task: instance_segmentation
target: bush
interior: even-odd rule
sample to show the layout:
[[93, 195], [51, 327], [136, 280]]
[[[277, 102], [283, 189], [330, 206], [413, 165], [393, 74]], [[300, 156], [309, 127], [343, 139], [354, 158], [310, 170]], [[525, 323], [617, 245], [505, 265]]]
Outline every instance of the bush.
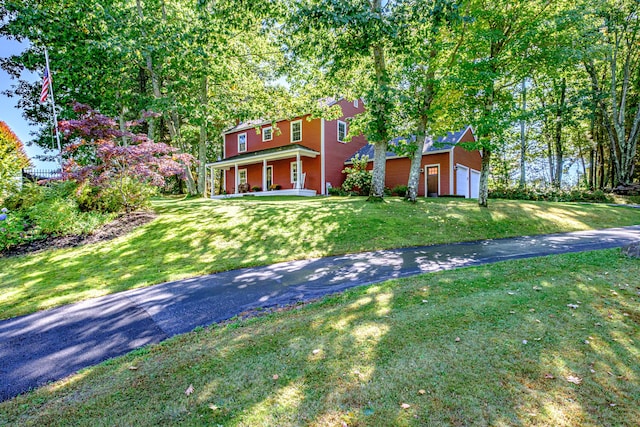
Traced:
[[279, 190], [283, 187], [279, 184], [273, 184], [268, 188], [271, 190]]
[[345, 168], [342, 172], [347, 175], [347, 176], [341, 188], [346, 192], [355, 195], [368, 195], [370, 192], [372, 181], [372, 175], [371, 171], [367, 170], [368, 156], [364, 156], [360, 157], [357, 155], [351, 159], [353, 166]]
[[551, 188], [545, 189], [524, 188], [514, 187], [505, 187], [503, 188], [494, 188], [489, 191], [489, 198], [496, 198], [518, 200], [541, 201], [571, 202], [613, 203], [614, 198], [600, 190], [593, 191], [576, 189], [568, 191]]
[[41, 201], [44, 197], [44, 187], [43, 187], [31, 182], [27, 182], [23, 185], [22, 190], [8, 197], [4, 202], [4, 206], [9, 210], [13, 211], [30, 207]]
[[[150, 202], [150, 197], [157, 193], [156, 188], [129, 178], [125, 178], [118, 186], [98, 187], [85, 182], [81, 184], [76, 193], [76, 197], [80, 211], [85, 212], [96, 211], [104, 213], [116, 213], [124, 210], [130, 211], [142, 208], [148, 207]], [[124, 193], [127, 197], [122, 197]]]
[[405, 185], [397, 185], [391, 189], [391, 194], [396, 196], [405, 197], [409, 188]]
[[95, 211], [91, 212], [81, 212], [77, 198], [79, 193], [76, 184], [69, 181], [63, 182], [53, 182], [48, 187], [25, 186], [22, 191], [11, 198], [12, 205], [21, 207], [17, 209], [10, 209], [6, 206], [0, 220], [0, 252], [19, 244], [52, 236], [89, 233], [112, 218], [113, 214], [107, 214]]
[[258, 186], [254, 186], [250, 189], [254, 192], [258, 192], [262, 191], [262, 187]]
[[328, 194], [331, 196], [345, 196], [348, 194], [340, 187], [332, 187], [328, 189]]

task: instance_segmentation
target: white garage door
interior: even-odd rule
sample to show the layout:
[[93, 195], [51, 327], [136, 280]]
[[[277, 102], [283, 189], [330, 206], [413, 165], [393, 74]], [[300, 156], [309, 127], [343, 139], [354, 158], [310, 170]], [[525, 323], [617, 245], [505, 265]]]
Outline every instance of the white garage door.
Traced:
[[457, 165], [456, 178], [456, 194], [463, 196], [467, 199], [469, 196], [469, 168], [465, 167], [466, 166]]
[[470, 190], [470, 197], [473, 198], [478, 198], [479, 196], [480, 175], [480, 171], [471, 170], [470, 177], [471, 175]]

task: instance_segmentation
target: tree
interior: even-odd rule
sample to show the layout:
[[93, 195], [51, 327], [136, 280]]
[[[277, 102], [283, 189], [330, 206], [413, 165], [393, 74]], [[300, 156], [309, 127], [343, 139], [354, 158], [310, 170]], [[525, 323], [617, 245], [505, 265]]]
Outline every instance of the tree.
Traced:
[[[144, 200], [144, 194], [139, 191], [141, 186], [148, 185], [158, 187], [164, 186], [166, 177], [184, 174], [184, 166], [190, 164], [193, 160], [192, 156], [185, 154], [176, 154], [177, 150], [163, 143], [155, 143], [144, 134], [136, 134], [127, 130], [121, 131], [117, 121], [100, 113], [86, 105], [76, 103], [73, 110], [80, 115], [79, 119], [60, 121], [60, 128], [66, 138], [70, 143], [65, 150], [68, 160], [64, 166], [64, 177], [82, 184], [88, 183], [100, 189], [115, 189], [120, 197], [121, 205], [128, 211], [138, 208]], [[127, 128], [141, 125], [140, 121], [126, 124]], [[128, 141], [127, 145], [120, 144], [122, 137]]]
[[21, 169], [29, 166], [30, 161], [24, 150], [23, 144], [20, 140], [12, 131], [5, 122], [0, 121], [0, 201], [10, 193], [15, 190], [21, 179]]
[[457, 68], [457, 79], [460, 88], [464, 93], [460, 107], [464, 116], [473, 126], [476, 131], [477, 142], [465, 144], [468, 149], [479, 149], [482, 156], [482, 164], [480, 180], [479, 205], [485, 208], [488, 204], [488, 184], [492, 155], [503, 142], [504, 132], [514, 123], [513, 114], [516, 110], [512, 88], [528, 75], [538, 59], [545, 51], [544, 32], [549, 30], [545, 23], [550, 19], [551, 9], [549, 2], [538, 0], [518, 0], [510, 2], [495, 2], [484, 0], [471, 0], [464, 3], [464, 14], [467, 24], [460, 30], [465, 32], [464, 55]]
[[[437, 103], [441, 97], [449, 97], [453, 94], [446, 92], [446, 83], [451, 65], [455, 60], [462, 37], [457, 40], [451, 27], [460, 23], [457, 5], [453, 0], [431, 0], [417, 3], [401, 3], [394, 12], [394, 22], [397, 28], [397, 35], [393, 40], [397, 60], [400, 64], [399, 104], [398, 108], [402, 113], [400, 118], [401, 122], [408, 121], [410, 129], [415, 132], [416, 137], [399, 144], [394, 148], [398, 154], [406, 155], [411, 159], [406, 198], [412, 202], [416, 201], [419, 183], [421, 160], [427, 133], [443, 133], [451, 122], [441, 115], [438, 120], [434, 120], [439, 110]], [[395, 128], [402, 129], [402, 124], [398, 123]]]
[[293, 0], [291, 13], [287, 20], [284, 35], [290, 54], [300, 62], [307, 62], [312, 65], [297, 67], [297, 75], [327, 91], [354, 99], [363, 98], [367, 104], [366, 110], [352, 121], [350, 133], [363, 133], [369, 142], [374, 145], [373, 173], [370, 200], [383, 199], [386, 167], [386, 155], [391, 127], [391, 119], [395, 105], [393, 74], [389, 69], [388, 54], [395, 29], [392, 23], [394, 3], [380, 0]]
[[640, 79], [640, 50], [638, 46], [640, 39], [640, 23], [638, 2], [633, 0], [608, 0], [597, 3], [588, 10], [586, 22], [592, 23], [584, 34], [585, 39], [590, 41], [584, 57], [584, 66], [590, 78], [594, 95], [610, 145], [613, 173], [616, 185], [627, 185], [632, 183], [636, 161], [638, 142], [640, 135], [640, 97], [636, 92]]

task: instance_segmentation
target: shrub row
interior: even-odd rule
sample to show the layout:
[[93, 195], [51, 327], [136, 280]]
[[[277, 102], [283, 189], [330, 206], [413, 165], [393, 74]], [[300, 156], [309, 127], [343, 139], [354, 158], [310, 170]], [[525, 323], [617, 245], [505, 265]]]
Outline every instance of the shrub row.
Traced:
[[506, 187], [504, 188], [494, 188], [489, 191], [489, 197], [493, 198], [517, 200], [544, 201], [569, 202], [585, 202], [612, 203], [614, 200], [612, 196], [600, 190], [593, 191], [576, 189], [572, 190], [548, 189], [521, 188], [515, 187]]

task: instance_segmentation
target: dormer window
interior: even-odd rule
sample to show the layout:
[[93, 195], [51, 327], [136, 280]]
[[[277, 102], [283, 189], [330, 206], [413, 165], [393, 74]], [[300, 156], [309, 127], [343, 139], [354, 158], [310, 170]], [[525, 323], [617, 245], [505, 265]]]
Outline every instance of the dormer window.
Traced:
[[273, 139], [273, 132], [272, 127], [266, 127], [262, 129], [262, 140], [263, 142], [270, 141]]
[[238, 152], [246, 152], [247, 150], [247, 133], [243, 133], [238, 135]]
[[296, 120], [298, 121], [291, 122], [291, 133], [290, 142], [301, 142], [302, 140], [302, 120]]
[[357, 99], [355, 99], [353, 103], [353, 106], [356, 108], [360, 107], [359, 106], [359, 100]]

